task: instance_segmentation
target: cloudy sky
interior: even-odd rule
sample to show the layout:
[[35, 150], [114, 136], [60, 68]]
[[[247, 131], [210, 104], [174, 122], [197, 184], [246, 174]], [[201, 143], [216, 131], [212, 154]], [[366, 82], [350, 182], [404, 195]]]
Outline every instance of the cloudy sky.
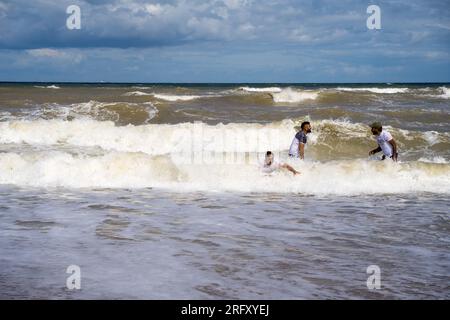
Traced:
[[[169, 1], [119, 0], [82, 0], [0, 0], [0, 81], [159, 82], [450, 82], [450, 0], [402, 0], [380, 1], [343, 0], [336, 1], [302, 0], [173, 0]], [[370, 4], [377, 4], [381, 10], [381, 30], [369, 30], [365, 23], [370, 14], [365, 11]], [[66, 10], [69, 5], [78, 5], [81, 10], [81, 29], [69, 30], [66, 25], [67, 15]]]

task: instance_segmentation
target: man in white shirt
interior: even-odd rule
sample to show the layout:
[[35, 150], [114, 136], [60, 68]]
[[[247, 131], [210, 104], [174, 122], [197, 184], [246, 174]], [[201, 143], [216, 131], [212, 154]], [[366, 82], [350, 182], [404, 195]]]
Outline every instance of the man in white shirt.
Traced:
[[291, 144], [289, 151], [289, 156], [297, 158], [304, 159], [304, 154], [305, 146], [307, 142], [307, 134], [311, 133], [312, 128], [311, 127], [310, 122], [306, 121], [301, 124], [301, 130], [297, 132]]
[[274, 156], [272, 152], [267, 150], [265, 158], [264, 163], [262, 166], [261, 170], [266, 173], [271, 173], [280, 169], [281, 168], [287, 169], [295, 175], [300, 173], [293, 168], [289, 165], [285, 163], [280, 163], [276, 161], [274, 161]]
[[368, 155], [372, 155], [378, 152], [383, 151], [383, 155], [382, 160], [385, 160], [386, 157], [389, 157], [393, 159], [393, 161], [397, 161], [398, 156], [397, 147], [396, 143], [391, 134], [387, 131], [383, 131], [382, 126], [380, 122], [374, 122], [371, 126], [371, 130], [378, 144], [377, 148], [370, 151]]

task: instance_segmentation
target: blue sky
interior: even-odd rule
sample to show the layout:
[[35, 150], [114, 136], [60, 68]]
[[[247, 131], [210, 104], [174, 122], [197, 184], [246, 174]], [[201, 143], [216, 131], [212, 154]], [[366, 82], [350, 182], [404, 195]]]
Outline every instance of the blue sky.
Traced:
[[[328, 1], [260, 0], [174, 0], [170, 1], [118, 0], [51, 1], [47, 0], [0, 0], [0, 81], [161, 82], [450, 82], [450, 0], [422, 0], [362, 1], [352, 0]], [[81, 30], [69, 30], [66, 26], [66, 8], [73, 3], [81, 8]], [[369, 30], [366, 26], [367, 6], [377, 4], [381, 10], [381, 30]]]

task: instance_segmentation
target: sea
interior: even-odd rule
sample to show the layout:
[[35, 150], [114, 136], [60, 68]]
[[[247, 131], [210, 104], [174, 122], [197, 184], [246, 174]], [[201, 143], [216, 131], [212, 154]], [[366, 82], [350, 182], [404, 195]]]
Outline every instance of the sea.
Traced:
[[[0, 84], [0, 299], [418, 299], [450, 299], [450, 83], [290, 84], [274, 83], [178, 84], [130, 83], [4, 83]], [[388, 159], [381, 161], [381, 154], [369, 155], [369, 151], [378, 146], [369, 125], [378, 120], [398, 144], [398, 163]], [[312, 123], [303, 160], [288, 157], [288, 150], [300, 124], [305, 121]], [[297, 176], [282, 168], [269, 174], [260, 170], [266, 151], [273, 151], [276, 161], [289, 164], [301, 173]]]

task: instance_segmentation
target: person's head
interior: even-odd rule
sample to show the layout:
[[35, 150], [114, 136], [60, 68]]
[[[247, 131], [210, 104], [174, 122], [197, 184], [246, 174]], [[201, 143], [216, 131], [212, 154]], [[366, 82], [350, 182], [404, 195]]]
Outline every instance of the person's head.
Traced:
[[301, 124], [301, 128], [304, 132], [309, 133], [311, 133], [311, 128], [312, 130], [310, 123], [311, 122], [306, 121]]
[[382, 126], [380, 122], [375, 122], [371, 124], [371, 130], [372, 134], [377, 136], [381, 134], [382, 130]]
[[265, 160], [265, 164], [270, 166], [272, 164], [274, 157], [273, 153], [271, 151], [267, 151], [266, 153]]

